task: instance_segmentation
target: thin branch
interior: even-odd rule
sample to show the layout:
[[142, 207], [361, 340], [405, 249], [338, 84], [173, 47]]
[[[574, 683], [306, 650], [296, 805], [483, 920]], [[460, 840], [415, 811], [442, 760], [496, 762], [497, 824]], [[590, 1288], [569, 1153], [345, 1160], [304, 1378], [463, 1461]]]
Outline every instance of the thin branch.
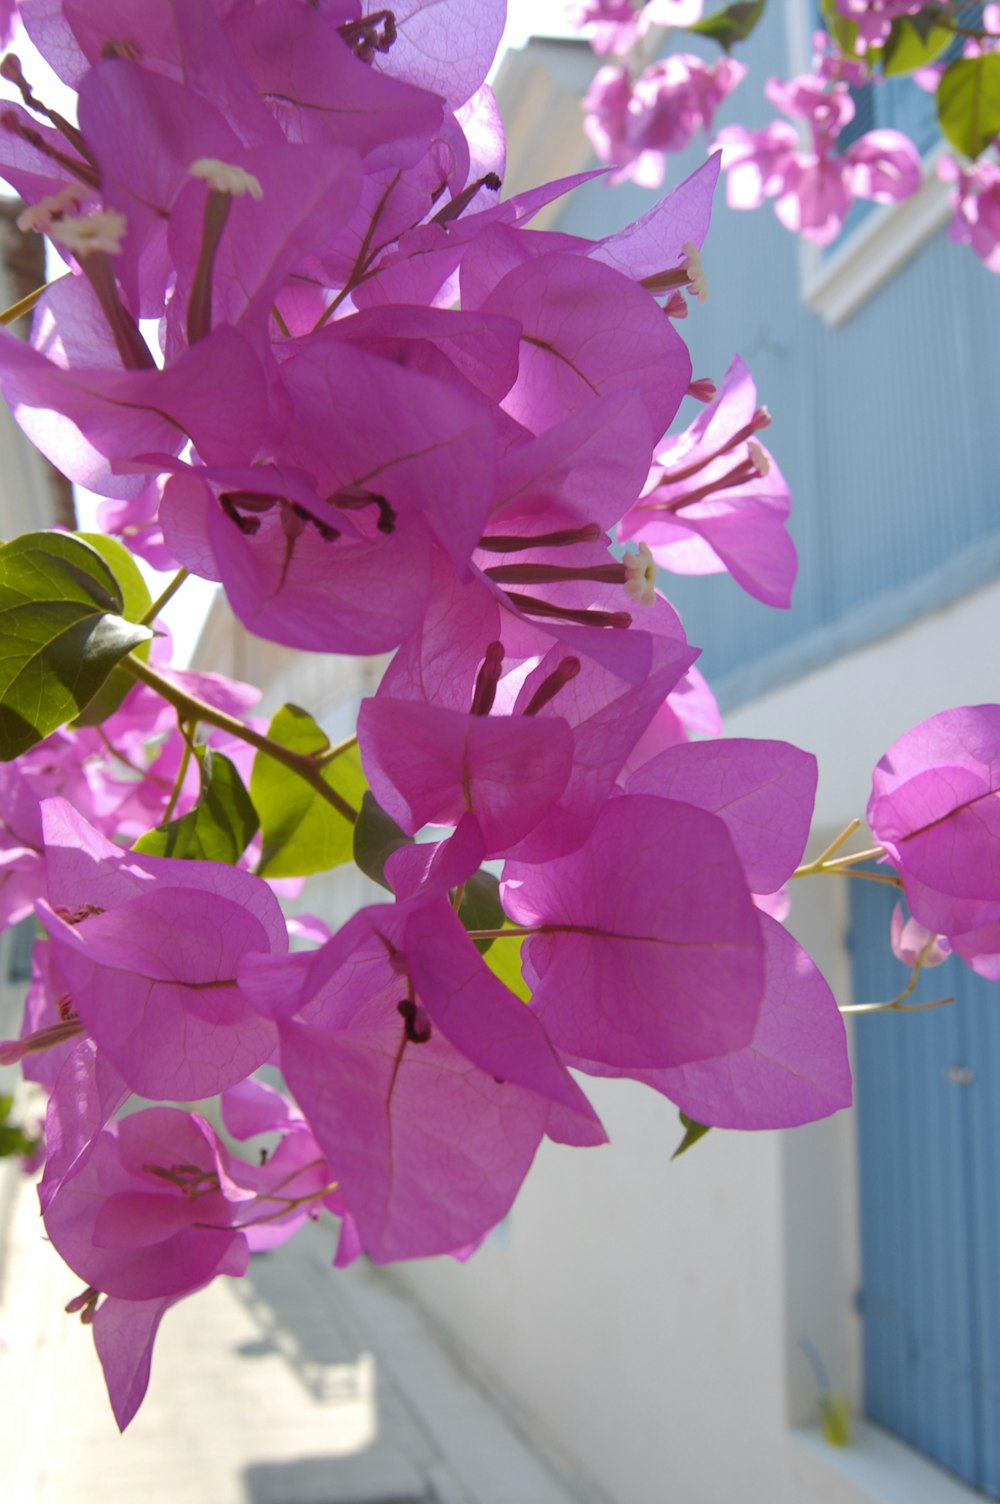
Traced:
[[180, 588], [189, 575], [189, 571], [182, 567], [176, 573], [160, 595], [151, 605], [144, 615], [140, 619], [140, 625], [151, 625], [159, 614], [162, 609]]
[[175, 707], [185, 720], [201, 721], [215, 726], [246, 742], [296, 774], [353, 826], [358, 820], [358, 812], [334, 789], [326, 782], [316, 761], [312, 756], [294, 752], [267, 736], [257, 732], [232, 716], [185, 692], [137, 658], [130, 654], [121, 660], [121, 666]]

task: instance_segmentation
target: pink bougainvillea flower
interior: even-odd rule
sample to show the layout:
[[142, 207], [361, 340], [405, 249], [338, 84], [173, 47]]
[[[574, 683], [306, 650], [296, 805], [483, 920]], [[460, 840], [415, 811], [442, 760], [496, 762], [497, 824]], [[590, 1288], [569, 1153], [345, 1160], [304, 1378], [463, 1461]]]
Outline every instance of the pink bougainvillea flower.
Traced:
[[707, 738], [722, 736], [722, 721], [714, 695], [696, 666], [691, 666], [658, 710], [632, 749], [619, 776], [619, 782], [623, 782], [630, 774], [666, 748], [687, 742], [692, 735]]
[[619, 535], [645, 541], [659, 566], [685, 575], [728, 571], [749, 594], [774, 607], [788, 608], [797, 567], [796, 551], [785, 528], [790, 508], [788, 488], [773, 458], [756, 437], [771, 421], [766, 408], [758, 406], [755, 384], [742, 360], [735, 356], [715, 396], [684, 433], [671, 438], [657, 457], [642, 496], [623, 517]]
[[884, 756], [875, 769], [867, 816], [870, 828], [900, 872], [913, 917], [933, 932], [951, 937], [1000, 921], [1000, 718], [1000, 706], [984, 705], [941, 712], [906, 733]]
[[427, 824], [454, 824], [468, 811], [475, 815], [482, 831], [486, 857], [501, 856], [537, 825], [565, 789], [573, 759], [573, 737], [564, 719], [468, 714], [414, 701], [378, 697], [363, 701], [358, 721], [359, 744], [371, 787], [383, 808], [411, 835]]
[[717, 133], [713, 145], [722, 151], [722, 167], [727, 176], [727, 202], [732, 209], [753, 209], [759, 207], [765, 199], [781, 190], [798, 144], [798, 136], [794, 126], [783, 121], [774, 121], [760, 131], [752, 131], [740, 125], [725, 126]]
[[682, 341], [650, 295], [610, 267], [579, 255], [546, 254], [507, 273], [481, 305], [485, 312], [513, 317], [521, 324], [521, 355], [517, 380], [503, 401], [504, 410], [533, 433], [540, 433], [589, 404], [595, 396], [627, 390], [639, 394], [655, 434], [662, 433], [676, 413], [691, 378], [690, 358]]
[[180, 1297], [206, 1285], [219, 1274], [243, 1275], [249, 1258], [246, 1238], [232, 1226], [254, 1192], [233, 1180], [229, 1158], [211, 1127], [197, 1115], [165, 1107], [146, 1109], [100, 1131], [86, 1160], [66, 1180], [44, 1210], [47, 1235], [71, 1269], [87, 1282], [87, 1290], [69, 1309], [84, 1311], [93, 1322], [95, 1339], [118, 1424], [123, 1430], [135, 1414], [148, 1384], [152, 1346], [162, 1314]]
[[991, 272], [1000, 273], [1000, 164], [984, 158], [968, 167], [959, 168], [951, 159], [945, 158], [939, 163], [938, 172], [941, 178], [957, 185], [950, 199], [954, 215], [949, 230], [949, 238], [955, 242], [969, 244]]
[[582, 1069], [598, 1075], [623, 1074], [661, 1091], [697, 1123], [740, 1130], [787, 1128], [817, 1120], [851, 1105], [852, 1087], [843, 1022], [832, 992], [812, 959], [777, 921], [762, 913], [760, 922], [765, 950], [765, 978], [763, 998], [752, 1039], [743, 1047], [719, 1056], [670, 1069], [613, 1071], [583, 1060], [572, 1061]]
[[361, 910], [320, 952], [283, 961], [247, 959], [239, 977], [259, 1008], [278, 1010], [282, 1071], [334, 1172], [359, 1245], [378, 1261], [452, 1251], [480, 1238], [508, 1209], [544, 1133], [577, 1144], [603, 1142], [604, 1134], [593, 1111], [555, 1053], [538, 1019], [492, 975], [451, 909], [444, 884], [476, 863], [482, 847], [474, 822], [467, 820], [442, 848], [407, 848], [402, 870], [391, 873], [409, 895], [395, 905]]
[[895, 904], [890, 927], [890, 942], [893, 953], [901, 962], [911, 967], [919, 964], [922, 969], [937, 966], [946, 961], [951, 953], [951, 946], [947, 939], [928, 930], [915, 919], [905, 916], [902, 905]]
[[276, 1041], [273, 1029], [244, 999], [235, 981], [239, 958], [256, 950], [267, 954], [287, 950], [287, 933], [277, 901], [265, 883], [240, 870], [211, 863], [137, 856], [107, 842], [63, 801], [47, 801], [43, 809], [49, 901], [42, 914], [77, 1016], [133, 1090], [150, 1098], [200, 1099], [236, 1083], [271, 1056]]
[[624, 785], [628, 794], [654, 794], [712, 811], [726, 824], [753, 893], [768, 894], [780, 888], [800, 861], [809, 835], [817, 781], [816, 758], [785, 742], [732, 738], [673, 746], [642, 765]]
[[524, 942], [523, 963], [532, 985], [534, 1010], [557, 1046], [569, 1056], [625, 1067], [652, 1067], [684, 1064], [743, 1048], [754, 1034], [763, 984], [762, 944], [758, 917], [728, 831], [717, 816], [675, 801], [637, 795], [612, 799], [604, 806], [586, 843], [578, 851], [537, 866], [508, 861], [504, 869], [502, 895], [505, 911], [518, 923], [542, 931]]
[[651, 281], [666, 270], [680, 266], [690, 246], [701, 250], [709, 230], [713, 200], [722, 162], [721, 153], [713, 152], [706, 161], [630, 225], [594, 243], [586, 252], [590, 258], [612, 266], [639, 281]]
[[234, 1272], [233, 1263], [246, 1265], [246, 1241], [232, 1228], [243, 1204], [255, 1195], [233, 1181], [228, 1155], [210, 1125], [197, 1115], [166, 1107], [153, 1107], [127, 1117], [101, 1132], [86, 1163], [65, 1183], [45, 1212], [47, 1234], [71, 1268], [97, 1291], [131, 1300], [176, 1296], [200, 1287], [220, 1272]]
[[664, 172], [663, 153], [684, 150], [699, 129], [710, 130], [716, 108], [746, 75], [745, 65], [728, 57], [710, 65], [694, 55], [674, 53], [646, 68], [635, 80], [621, 67], [607, 66], [599, 69], [583, 102], [585, 130], [601, 160], [614, 166], [609, 182], [630, 178], [641, 186], [655, 188], [662, 184]]
[[[419, 633], [405, 643], [384, 677], [375, 700], [413, 700], [458, 713], [457, 727], [464, 725], [480, 695], [489, 668], [493, 687], [488, 717], [536, 718], [539, 724], [567, 724], [572, 734], [573, 759], [568, 778], [547, 813], [514, 849], [509, 839], [505, 850], [526, 860], [542, 861], [577, 847], [586, 837], [632, 747], [695, 657], [670, 606], [658, 597], [648, 609], [623, 613], [619, 607], [632, 605], [621, 586], [587, 582], [587, 570], [626, 572], [599, 544], [540, 545], [501, 554], [498, 548], [533, 543], [535, 531], [518, 532], [528, 519], [511, 519], [509, 535], [489, 534], [498, 559], [517, 559], [513, 569], [540, 570], [550, 583], [527, 587], [540, 593], [529, 599], [513, 588], [508, 598], [503, 584], [505, 565], [487, 565], [487, 578], [464, 585], [438, 570], [429, 610]], [[546, 560], [559, 557], [554, 570], [573, 573], [582, 554], [579, 580], [556, 579]], [[543, 515], [545, 521], [575, 522], [553, 508]], [[492, 739], [506, 734], [487, 729], [476, 735]], [[463, 802], [462, 785], [452, 778], [451, 787]], [[574, 540], [579, 532], [571, 525], [565, 536]], [[535, 622], [528, 612], [548, 612]], [[553, 788], [546, 783], [546, 798], [553, 798]], [[502, 824], [493, 828], [502, 840]]]
[[272, 434], [270, 396], [265, 368], [247, 340], [234, 329], [223, 327], [204, 339], [165, 370], [124, 370], [95, 297], [82, 277], [67, 277], [56, 282], [42, 297], [33, 328], [34, 348], [0, 330], [0, 384], [19, 424], [37, 446], [71, 479], [105, 496], [139, 496], [157, 467], [133, 465], [133, 473], [115, 473], [116, 462], [132, 461], [149, 452], [175, 454], [190, 439], [205, 462], [220, 464], [250, 463]]

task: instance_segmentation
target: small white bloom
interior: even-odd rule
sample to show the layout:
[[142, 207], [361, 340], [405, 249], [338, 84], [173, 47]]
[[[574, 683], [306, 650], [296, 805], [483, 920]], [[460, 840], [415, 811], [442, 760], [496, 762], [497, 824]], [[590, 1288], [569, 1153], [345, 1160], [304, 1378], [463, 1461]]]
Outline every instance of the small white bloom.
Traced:
[[705, 275], [699, 250], [691, 241], [683, 244], [684, 258], [684, 266], [689, 279], [689, 290], [702, 304], [707, 300], [708, 292], [707, 279]]
[[47, 232], [52, 240], [58, 243], [79, 259], [98, 252], [114, 255], [120, 254], [127, 223], [125, 215], [116, 211], [104, 211], [80, 218], [66, 218], [55, 221], [50, 225]]
[[655, 588], [656, 566], [649, 548], [644, 542], [639, 542], [637, 554], [626, 553], [622, 559], [625, 569], [624, 589], [629, 598], [642, 607], [651, 607], [655, 602], [656, 597]]
[[23, 232], [46, 233], [53, 222], [66, 216], [76, 214], [90, 191], [82, 184], [68, 184], [56, 194], [44, 197], [34, 204], [26, 207], [16, 218], [17, 228]]
[[225, 163], [217, 159], [202, 157], [191, 163], [188, 170], [193, 177], [206, 181], [213, 191], [227, 194], [233, 197], [241, 197], [248, 194], [255, 200], [260, 201], [263, 196], [262, 186], [256, 177], [239, 166]]
[[754, 466], [760, 476], [766, 476], [770, 469], [770, 461], [761, 445], [754, 440], [749, 440], [748, 445], [749, 456]]

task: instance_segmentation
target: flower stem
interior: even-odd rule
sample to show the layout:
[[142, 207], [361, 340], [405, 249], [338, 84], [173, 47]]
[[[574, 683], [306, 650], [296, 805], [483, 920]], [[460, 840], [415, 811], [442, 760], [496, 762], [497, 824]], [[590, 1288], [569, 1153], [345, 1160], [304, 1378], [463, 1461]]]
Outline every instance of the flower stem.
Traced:
[[185, 720], [206, 722], [239, 738], [295, 773], [352, 825], [357, 822], [358, 812], [333, 788], [327, 783], [315, 758], [310, 755], [297, 753], [247, 726], [242, 722], [194, 696], [188, 694], [131, 654], [121, 660], [121, 666], [175, 707]]
[[543, 932], [541, 928], [524, 928], [507, 926], [497, 929], [487, 929], [471, 930], [467, 932], [469, 938], [473, 940], [485, 939], [520, 938], [536, 935]]
[[58, 281], [64, 280], [60, 277], [37, 288], [23, 298], [11, 305], [0, 313], [0, 325], [6, 326], [14, 322], [25, 314], [31, 311], [44, 293]]
[[176, 593], [184, 582], [189, 576], [189, 571], [182, 567], [173, 577], [160, 595], [151, 605], [140, 620], [140, 625], [151, 625], [167, 603]]

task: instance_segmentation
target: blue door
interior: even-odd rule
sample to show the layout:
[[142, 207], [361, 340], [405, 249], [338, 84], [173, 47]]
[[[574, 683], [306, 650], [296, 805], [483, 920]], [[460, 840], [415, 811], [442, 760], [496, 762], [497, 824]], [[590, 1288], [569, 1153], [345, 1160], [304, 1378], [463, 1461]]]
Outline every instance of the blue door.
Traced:
[[[864, 1015], [854, 1020], [862, 1243], [862, 1287], [858, 1295], [864, 1335], [864, 1408], [868, 1416], [986, 1493], [1000, 1499], [1000, 986], [982, 981], [957, 960], [923, 974], [912, 1002], [953, 995], [955, 1004], [921, 1013]], [[852, 958], [857, 1001], [887, 1001], [907, 983], [907, 971], [893, 956], [887, 941], [894, 894], [873, 884], [852, 884]]]

